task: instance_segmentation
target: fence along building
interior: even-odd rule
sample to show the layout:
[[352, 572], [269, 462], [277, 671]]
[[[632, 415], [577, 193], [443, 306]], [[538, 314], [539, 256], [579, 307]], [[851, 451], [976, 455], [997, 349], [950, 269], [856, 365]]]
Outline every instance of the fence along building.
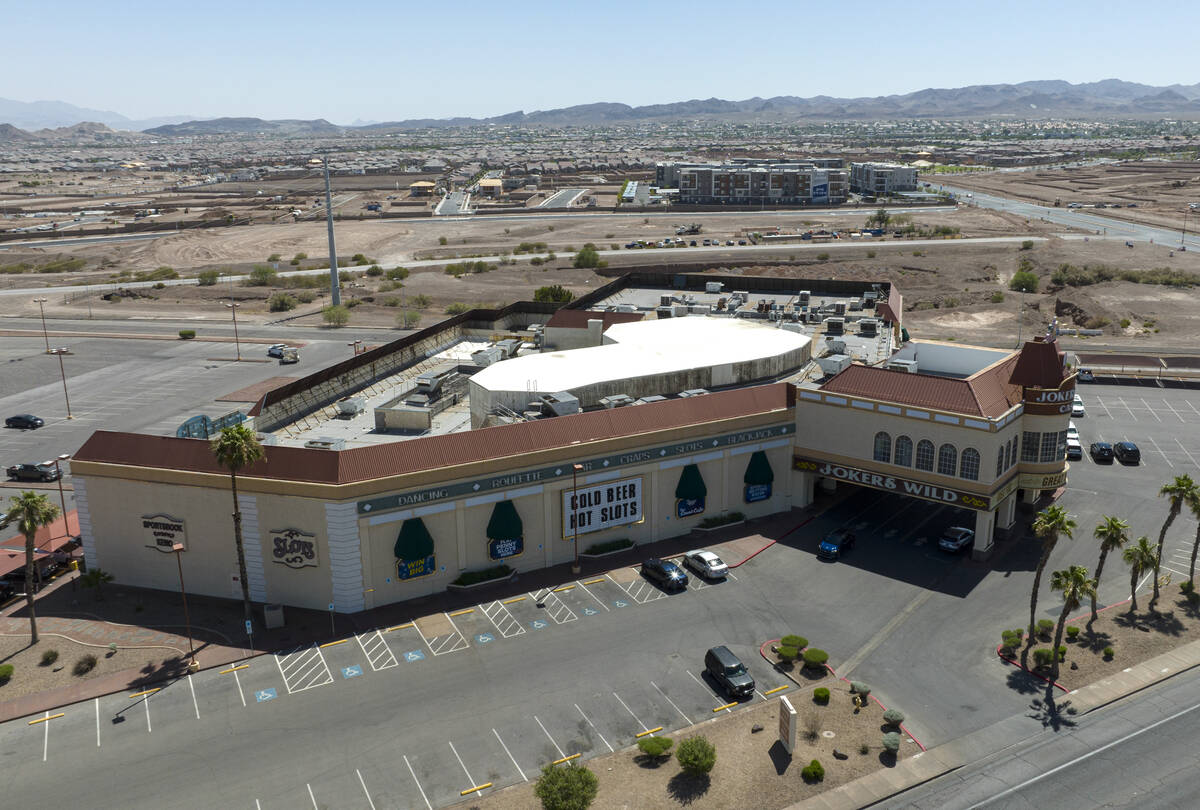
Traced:
[[848, 173], [840, 167], [819, 166], [811, 162], [777, 163], [763, 163], [683, 164], [661, 163], [656, 166], [656, 177], [661, 186], [679, 189], [679, 203], [704, 204], [839, 204], [846, 201], [849, 185]]

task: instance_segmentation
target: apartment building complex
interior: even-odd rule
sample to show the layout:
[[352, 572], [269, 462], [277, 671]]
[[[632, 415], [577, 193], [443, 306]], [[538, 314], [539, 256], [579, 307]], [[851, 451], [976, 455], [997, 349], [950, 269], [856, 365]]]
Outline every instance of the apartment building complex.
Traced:
[[800, 162], [749, 161], [686, 164], [674, 163], [657, 163], [656, 179], [660, 187], [678, 189], [680, 203], [707, 204], [837, 204], [846, 201], [849, 184], [848, 174], [840, 159], [817, 159]]
[[864, 162], [866, 163], [850, 163], [850, 190], [856, 193], [871, 195], [883, 195], [903, 191], [912, 191], [917, 189], [917, 168], [893, 163]]

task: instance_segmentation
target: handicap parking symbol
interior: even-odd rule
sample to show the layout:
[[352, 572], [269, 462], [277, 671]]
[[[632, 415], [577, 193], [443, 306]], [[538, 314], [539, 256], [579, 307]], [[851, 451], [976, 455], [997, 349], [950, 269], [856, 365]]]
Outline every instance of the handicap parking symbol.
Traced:
[[354, 665], [342, 668], [342, 674], [345, 679], [361, 676], [363, 672], [361, 665]]
[[474, 636], [475, 640], [478, 644], [485, 644], [494, 641], [495, 639], [494, 635], [490, 633], [482, 633]]
[[543, 620], [534, 620], [530, 622], [530, 625], [533, 629], [538, 630], [543, 629], [548, 626], [547, 622]]
[[617, 608], [622, 608], [628, 606], [627, 602], [621, 600], [617, 600], [613, 603]]
[[583, 614], [587, 616], [596, 615], [598, 611], [589, 607], [583, 609]]
[[260, 690], [255, 693], [256, 701], [259, 702], [264, 702], [272, 700], [278, 696], [275, 688], [267, 688], [269, 689]]
[[408, 662], [413, 662], [421, 660], [425, 658], [425, 656], [423, 652], [419, 650], [404, 652], [404, 659]]

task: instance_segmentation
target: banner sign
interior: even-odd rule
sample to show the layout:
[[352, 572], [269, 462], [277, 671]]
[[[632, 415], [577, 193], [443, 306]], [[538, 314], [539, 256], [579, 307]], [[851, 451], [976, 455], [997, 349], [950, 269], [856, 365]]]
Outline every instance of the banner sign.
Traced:
[[1023, 388], [1024, 412], [1031, 415], [1045, 415], [1070, 414], [1076, 392], [1072, 379], [1070, 388], [1055, 390], [1027, 387]]
[[753, 503], [766, 500], [770, 498], [772, 493], [772, 484], [753, 484], [745, 486], [744, 499], [746, 503]]
[[795, 469], [867, 487], [979, 511], [988, 511], [990, 507], [989, 497], [950, 489], [927, 483], [848, 467], [819, 460], [797, 457], [793, 459]]
[[413, 579], [427, 576], [436, 572], [436, 555], [432, 554], [424, 558], [409, 561], [397, 559], [397, 577], [402, 580]]
[[150, 515], [142, 515], [142, 527], [147, 547], [168, 553], [172, 552], [174, 544], [178, 543], [186, 546], [186, 535], [184, 520], [161, 513]]
[[489, 540], [488, 548], [490, 558], [494, 561], [503, 560], [518, 556], [523, 552], [523, 537], [506, 539], [493, 539]]
[[680, 499], [676, 501], [676, 512], [678, 518], [683, 518], [705, 512], [705, 497], [691, 499]]
[[779, 696], [779, 739], [789, 755], [793, 753], [796, 744], [797, 722], [797, 712], [786, 696]]
[[620, 525], [638, 523], [643, 520], [643, 478], [639, 476], [581, 487], [576, 490], [569, 489], [563, 490], [563, 539], [571, 539], [574, 535], [577, 518], [579, 535], [594, 532]]
[[316, 567], [318, 563], [316, 551], [316, 536], [296, 529], [289, 529], [273, 530], [269, 533], [270, 542], [272, 549], [272, 561], [283, 564], [294, 569], [306, 567]]

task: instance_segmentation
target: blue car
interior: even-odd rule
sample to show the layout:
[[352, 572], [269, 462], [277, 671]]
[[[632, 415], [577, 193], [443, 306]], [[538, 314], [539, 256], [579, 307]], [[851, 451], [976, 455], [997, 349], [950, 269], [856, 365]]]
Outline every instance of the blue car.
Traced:
[[818, 556], [827, 559], [838, 559], [854, 545], [855, 535], [843, 527], [830, 532], [818, 546]]

